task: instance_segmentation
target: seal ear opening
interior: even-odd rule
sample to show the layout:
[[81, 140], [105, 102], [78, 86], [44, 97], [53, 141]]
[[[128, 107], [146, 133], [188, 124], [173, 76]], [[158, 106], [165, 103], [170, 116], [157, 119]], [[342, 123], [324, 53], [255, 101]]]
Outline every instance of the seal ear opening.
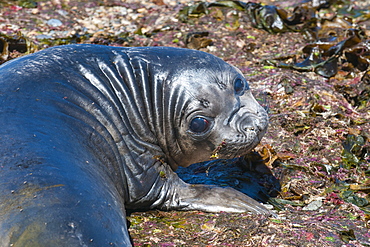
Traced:
[[205, 108], [209, 108], [210, 107], [210, 103], [209, 100], [205, 99], [200, 99], [199, 101], [201, 105]]
[[247, 81], [243, 79], [239, 78], [236, 78], [234, 81], [234, 91], [235, 95], [240, 96], [242, 96], [244, 94], [245, 90], [249, 90], [249, 86]]

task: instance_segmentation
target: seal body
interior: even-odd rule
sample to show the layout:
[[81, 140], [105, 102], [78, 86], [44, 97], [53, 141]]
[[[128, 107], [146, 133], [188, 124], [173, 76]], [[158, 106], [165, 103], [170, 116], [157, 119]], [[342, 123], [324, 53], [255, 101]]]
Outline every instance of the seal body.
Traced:
[[172, 171], [179, 166], [185, 166], [214, 157], [224, 159], [233, 158], [249, 152], [260, 140], [267, 127], [267, 115], [264, 109], [255, 101], [244, 78], [238, 70], [215, 56], [195, 50], [159, 47], [143, 48], [123, 48], [92, 45], [71, 45], [51, 48], [9, 62], [0, 66], [0, 246], [131, 246], [127, 228], [125, 210], [171, 209], [188, 210], [269, 213], [264, 207], [247, 196], [233, 189], [206, 185], [188, 185]]

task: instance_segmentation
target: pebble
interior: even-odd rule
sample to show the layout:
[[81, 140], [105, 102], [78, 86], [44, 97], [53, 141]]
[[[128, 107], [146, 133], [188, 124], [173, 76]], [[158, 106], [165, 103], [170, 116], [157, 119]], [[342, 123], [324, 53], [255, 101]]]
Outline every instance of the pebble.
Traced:
[[303, 206], [302, 210], [309, 211], [314, 211], [319, 209], [322, 205], [322, 200], [317, 200], [313, 201], [304, 207]]
[[60, 9], [58, 10], [56, 10], [56, 12], [63, 16], [67, 16], [68, 12], [64, 10]]
[[51, 19], [47, 21], [47, 23], [49, 26], [56, 27], [62, 26], [63, 24], [60, 20], [56, 19]]
[[37, 35], [34, 37], [38, 40], [48, 39], [52, 39], [52, 36], [43, 34], [39, 35]]

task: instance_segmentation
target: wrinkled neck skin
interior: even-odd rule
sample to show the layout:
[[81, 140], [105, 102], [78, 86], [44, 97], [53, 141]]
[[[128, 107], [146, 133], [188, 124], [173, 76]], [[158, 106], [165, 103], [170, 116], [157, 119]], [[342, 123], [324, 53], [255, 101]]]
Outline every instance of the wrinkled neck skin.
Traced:
[[[19, 139], [18, 143], [26, 143], [27, 153], [17, 155], [30, 157], [29, 153], [46, 163], [52, 163], [59, 170], [71, 171], [76, 164], [86, 164], [86, 172], [93, 177], [99, 177], [103, 180], [109, 180], [108, 184], [113, 184], [111, 194], [119, 194], [127, 207], [139, 203], [141, 207], [146, 208], [156, 201], [164, 183], [158, 174], [161, 170], [166, 174], [170, 174], [168, 166], [162, 165], [165, 156], [156, 134], [164, 130], [157, 126], [157, 122], [162, 122], [163, 114], [161, 99], [163, 77], [153, 71], [154, 67], [146, 61], [151, 58], [136, 58], [134, 53], [129, 57], [129, 49], [90, 45], [76, 46], [72, 45], [51, 48], [10, 62], [3, 66], [2, 89], [9, 94], [6, 107], [0, 113], [9, 124], [3, 124], [11, 128], [11, 118], [17, 125], [13, 128], [18, 128], [15, 133], [23, 133], [11, 139]], [[150, 190], [157, 186], [158, 190]]]

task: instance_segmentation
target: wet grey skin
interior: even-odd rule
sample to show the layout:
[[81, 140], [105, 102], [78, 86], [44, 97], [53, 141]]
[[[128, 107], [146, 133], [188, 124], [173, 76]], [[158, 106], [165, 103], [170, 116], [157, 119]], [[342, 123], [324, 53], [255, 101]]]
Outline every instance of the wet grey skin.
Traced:
[[51, 48], [7, 62], [0, 66], [0, 246], [128, 246], [132, 245], [127, 229], [126, 210], [200, 210], [208, 212], [248, 212], [270, 215], [269, 211], [260, 204], [244, 194], [233, 189], [206, 185], [190, 185], [182, 181], [173, 171], [178, 167], [213, 158], [228, 159], [246, 154], [258, 144], [267, 128], [268, 118], [266, 112], [256, 101], [252, 95], [246, 80], [238, 70], [215, 56], [195, 50], [161, 47], [125, 48], [90, 45], [70, 45]]

